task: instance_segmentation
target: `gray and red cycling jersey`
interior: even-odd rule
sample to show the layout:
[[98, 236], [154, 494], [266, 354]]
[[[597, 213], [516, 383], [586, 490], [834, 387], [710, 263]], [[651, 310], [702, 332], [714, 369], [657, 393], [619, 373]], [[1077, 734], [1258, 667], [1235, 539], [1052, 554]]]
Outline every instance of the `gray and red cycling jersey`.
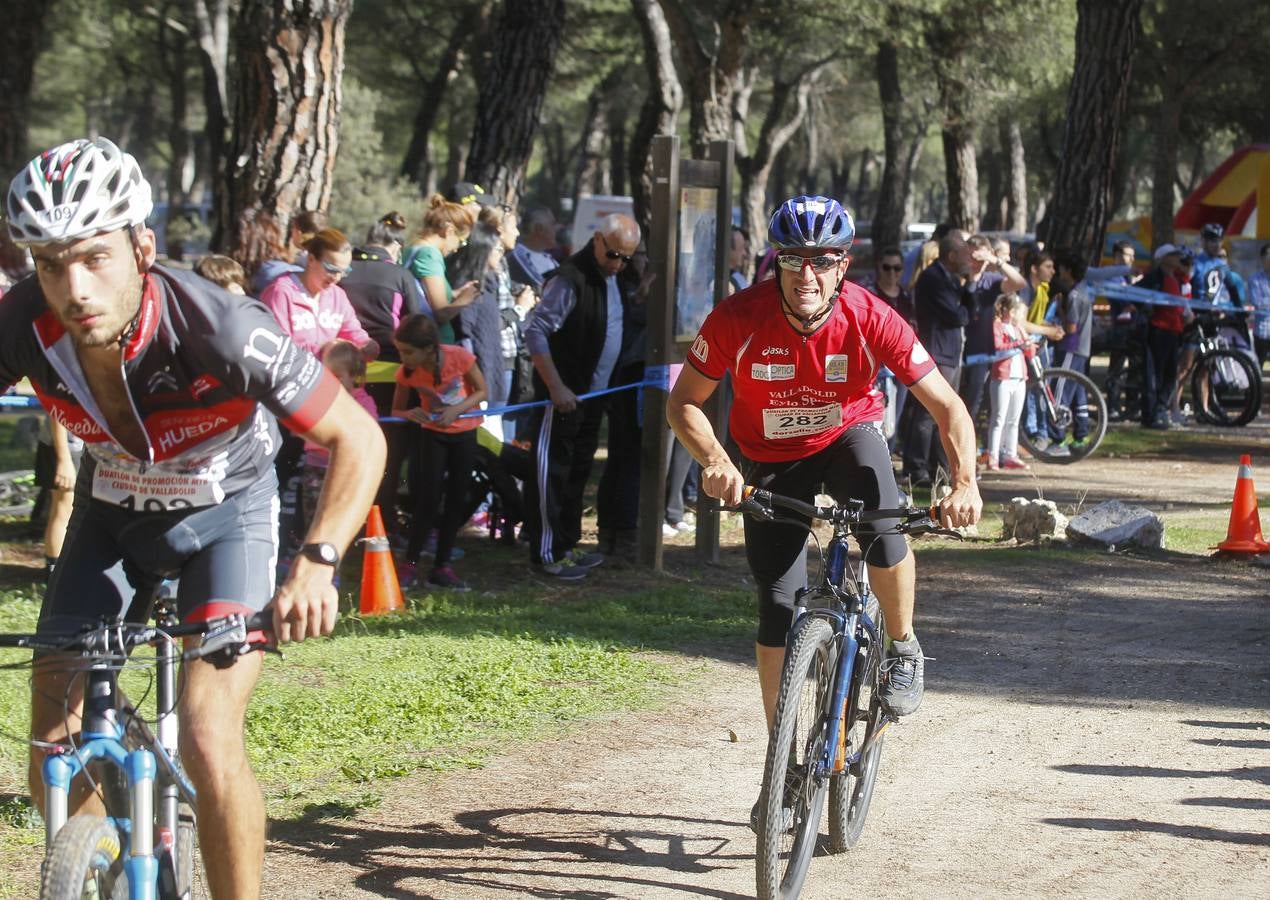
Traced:
[[212, 506], [257, 481], [271, 468], [280, 440], [275, 417], [293, 431], [306, 432], [323, 416], [339, 392], [339, 384], [310, 353], [295, 345], [262, 303], [229, 293], [192, 273], [155, 266], [145, 275], [141, 307], [134, 332], [124, 348], [122, 368], [132, 405], [147, 440], [148, 459], [135, 458], [111, 436], [80, 365], [73, 340], [49, 308], [34, 275], [17, 284], [0, 303], [0, 385], [7, 386], [27, 376], [48, 413], [85, 442], [94, 498], [128, 509], [158, 511]]

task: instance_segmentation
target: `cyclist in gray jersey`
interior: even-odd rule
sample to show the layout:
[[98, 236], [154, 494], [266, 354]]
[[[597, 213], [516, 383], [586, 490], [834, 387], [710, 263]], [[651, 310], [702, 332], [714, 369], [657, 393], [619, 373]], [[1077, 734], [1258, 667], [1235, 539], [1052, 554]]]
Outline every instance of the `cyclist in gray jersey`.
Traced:
[[[228, 293], [196, 275], [156, 266], [155, 235], [144, 223], [152, 208], [151, 190], [133, 157], [101, 138], [65, 143], [38, 156], [12, 180], [6, 203], [11, 238], [32, 253], [37, 273], [15, 286], [0, 306], [0, 385], [28, 377], [46, 410], [87, 446], [66, 541], [41, 611], [39, 628], [53, 631], [99, 615], [123, 615], [162, 578], [180, 578], [178, 606], [187, 620], [272, 607], [279, 642], [331, 633], [338, 601], [332, 579], [340, 557], [362, 524], [382, 473], [385, 447], [378, 426], [309, 353], [295, 346], [261, 303]], [[258, 898], [264, 851], [264, 802], [251, 771], [242, 738], [246, 707], [260, 671], [260, 654], [251, 654], [222, 669], [200, 659], [184, 666], [179, 714], [181, 758], [199, 796], [198, 824], [208, 886], [217, 898]], [[279, 443], [277, 421], [330, 451], [330, 468], [303, 553], [275, 593], [277, 498], [272, 462]], [[32, 737], [38, 742], [64, 742], [78, 727], [83, 683], [56, 654], [38, 659], [32, 682]], [[40, 753], [32, 752], [30, 775], [33, 799], [41, 804]], [[72, 805], [100, 807], [100, 801], [83, 793]]]

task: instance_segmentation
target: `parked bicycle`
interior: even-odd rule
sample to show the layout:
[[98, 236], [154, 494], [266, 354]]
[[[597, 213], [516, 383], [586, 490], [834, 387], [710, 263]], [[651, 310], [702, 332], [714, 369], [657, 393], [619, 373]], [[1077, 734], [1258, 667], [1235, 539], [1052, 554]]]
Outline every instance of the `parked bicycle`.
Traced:
[[[827, 797], [829, 812], [828, 852], [837, 854], [856, 845], [862, 833], [877, 777], [885, 729], [896, 720], [880, 700], [884, 633], [882, 612], [869, 586], [867, 565], [854, 565], [848, 555], [848, 538], [862, 524], [898, 518], [897, 533], [961, 535], [938, 526], [930, 509], [910, 508], [865, 511], [860, 500], [829, 506], [817, 506], [747, 486], [739, 510], [766, 520], [777, 520], [777, 508], [833, 525], [833, 536], [822, 552], [821, 582], [797, 594], [794, 620], [787, 641], [773, 728], [769, 740], [758, 812], [757, 891], [760, 899], [798, 897], [820, 837], [819, 827]], [[779, 520], [805, 526], [804, 520], [781, 516]]]
[[1105, 437], [1108, 421], [1107, 404], [1102, 392], [1086, 374], [1066, 369], [1044, 367], [1036, 356], [1027, 359], [1027, 398], [1025, 409], [1036, 408], [1037, 414], [1036, 431], [1027, 426], [1020, 429], [1020, 441], [1033, 457], [1048, 462], [1063, 464], [1079, 461], [1093, 453]]
[[[42, 770], [45, 792], [46, 851], [41, 880], [40, 900], [79, 900], [86, 897], [137, 900], [186, 900], [194, 896], [194, 874], [197, 863], [196, 794], [177, 757], [177, 663], [202, 658], [225, 663], [254, 650], [271, 649], [260, 632], [271, 628], [272, 613], [266, 610], [249, 618], [239, 615], [181, 624], [173, 600], [160, 598], [155, 609], [155, 625], [106, 619], [72, 633], [0, 634], [0, 646], [77, 655], [83, 662], [85, 685], [81, 731], [64, 744], [43, 747], [49, 753]], [[154, 684], [157, 710], [153, 729], [119, 688], [118, 677], [133, 650], [144, 645], [156, 647]], [[68, 817], [69, 798], [77, 778], [101, 790], [107, 817], [79, 814]], [[200, 645], [181, 651], [175, 641], [188, 636], [202, 636]]]
[[1262, 401], [1262, 384], [1260, 367], [1252, 350], [1240, 348], [1240, 342], [1247, 348], [1254, 346], [1246, 323], [1211, 314], [1198, 314], [1184, 334], [1183, 342], [1197, 344], [1190, 374], [1191, 404], [1197, 421], [1220, 427], [1239, 427], [1247, 424], [1258, 415]]

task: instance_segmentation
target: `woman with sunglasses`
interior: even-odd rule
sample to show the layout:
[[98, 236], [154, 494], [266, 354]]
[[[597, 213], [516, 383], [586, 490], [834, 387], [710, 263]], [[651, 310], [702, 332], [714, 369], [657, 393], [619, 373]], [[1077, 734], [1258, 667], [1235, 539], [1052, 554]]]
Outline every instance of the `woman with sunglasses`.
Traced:
[[359, 348], [367, 361], [376, 359], [380, 348], [360, 324], [352, 304], [338, 282], [351, 271], [352, 246], [343, 233], [333, 228], [319, 230], [303, 244], [307, 257], [303, 270], [280, 277], [266, 288], [260, 298], [296, 343], [318, 356], [326, 344], [337, 338], [351, 342]]
[[[884, 406], [874, 383], [880, 366], [889, 367], [938, 423], [952, 467], [952, 493], [939, 503], [942, 525], [953, 528], [977, 522], [982, 506], [975, 480], [974, 429], [963, 403], [944, 379], [907, 322], [876, 296], [845, 278], [855, 229], [851, 216], [835, 199], [804, 195], [784, 202], [770, 218], [769, 239], [776, 248], [777, 277], [727, 297], [712, 310], [693, 342], [668, 401], [668, 418], [677, 436], [702, 466], [701, 489], [730, 507], [739, 504], [746, 483], [812, 502], [821, 489], [839, 500], [860, 499], [868, 510], [900, 506], [887, 444], [879, 428]], [[772, 721], [795, 592], [806, 585], [806, 528], [745, 519], [746, 555], [760, 595], [756, 653], [761, 691], [769, 728]], [[860, 541], [888, 631], [887, 680], [881, 696], [897, 716], [914, 712], [922, 699], [922, 651], [913, 632], [915, 562], [903, 536], [885, 533], [896, 523], [883, 521]], [[703, 407], [725, 374], [730, 374], [735, 395], [728, 427], [741, 452], [738, 468], [715, 435]]]

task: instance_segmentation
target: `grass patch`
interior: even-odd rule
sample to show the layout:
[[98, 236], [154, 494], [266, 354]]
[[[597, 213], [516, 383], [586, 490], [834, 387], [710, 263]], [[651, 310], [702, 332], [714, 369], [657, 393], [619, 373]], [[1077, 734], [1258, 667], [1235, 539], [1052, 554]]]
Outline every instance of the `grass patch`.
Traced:
[[1210, 460], [1222, 453], [1229, 453], [1232, 465], [1237, 464], [1239, 454], [1250, 450], [1262, 441], [1259, 435], [1255, 436], [1244, 429], [1221, 429], [1192, 427], [1160, 431], [1142, 428], [1133, 423], [1110, 426], [1095, 456], [1113, 456], [1123, 458], [1150, 457], [1164, 459], [1187, 457]]
[[[385, 779], [422, 770], [439, 771], [482, 764], [489, 754], [511, 742], [558, 731], [581, 718], [617, 710], [652, 707], [686, 677], [685, 670], [657, 654], [684, 646], [742, 646], [753, 634], [751, 591], [705, 591], [688, 584], [637, 583], [628, 592], [615, 584], [604, 593], [580, 594], [576, 600], [524, 585], [504, 592], [455, 596], [425, 595], [412, 598], [412, 608], [404, 614], [365, 620], [346, 616], [334, 638], [287, 647], [285, 660], [269, 658], [248, 715], [248, 750], [274, 818], [322, 815], [346, 816], [379, 802]], [[0, 742], [0, 792], [24, 796], [29, 670], [0, 671], [0, 731], [11, 739]], [[38, 592], [12, 591], [0, 595], [0, 631], [30, 631], [38, 614]], [[0, 860], [41, 838], [21, 810], [9, 816], [0, 802]], [[124, 688], [134, 697], [149, 690], [148, 670], [124, 672]], [[0, 651], [0, 664], [25, 659], [19, 651]]]
[[41, 410], [23, 410], [20, 414], [12, 413], [0, 414], [0, 472], [34, 469], [34, 451], [24, 446], [20, 446], [17, 440], [18, 421], [26, 416], [44, 417]]

